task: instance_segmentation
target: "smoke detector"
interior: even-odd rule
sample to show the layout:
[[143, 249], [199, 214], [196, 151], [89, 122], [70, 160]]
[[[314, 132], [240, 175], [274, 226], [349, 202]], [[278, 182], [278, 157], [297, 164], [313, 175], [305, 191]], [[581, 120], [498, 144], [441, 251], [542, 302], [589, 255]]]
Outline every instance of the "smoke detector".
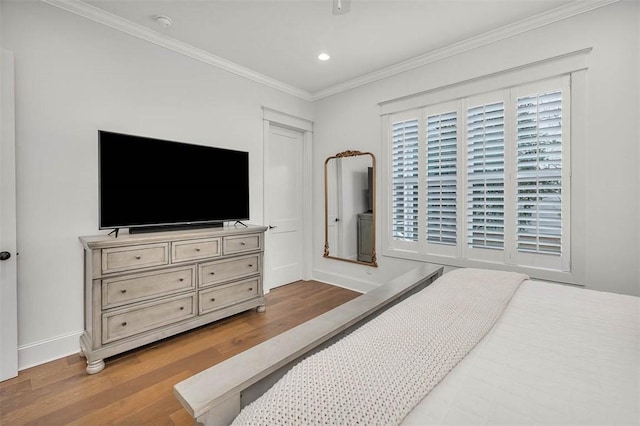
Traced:
[[155, 19], [158, 24], [164, 28], [169, 28], [172, 24], [172, 20], [170, 17], [162, 15], [160, 15], [155, 17]]

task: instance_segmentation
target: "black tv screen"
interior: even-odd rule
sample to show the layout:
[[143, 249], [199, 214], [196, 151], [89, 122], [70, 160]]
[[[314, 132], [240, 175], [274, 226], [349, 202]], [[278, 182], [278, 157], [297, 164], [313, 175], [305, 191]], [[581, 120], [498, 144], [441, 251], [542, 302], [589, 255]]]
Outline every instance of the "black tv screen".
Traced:
[[150, 226], [219, 224], [225, 221], [249, 219], [249, 161], [247, 152], [130, 135], [99, 130], [99, 229], [148, 227]]

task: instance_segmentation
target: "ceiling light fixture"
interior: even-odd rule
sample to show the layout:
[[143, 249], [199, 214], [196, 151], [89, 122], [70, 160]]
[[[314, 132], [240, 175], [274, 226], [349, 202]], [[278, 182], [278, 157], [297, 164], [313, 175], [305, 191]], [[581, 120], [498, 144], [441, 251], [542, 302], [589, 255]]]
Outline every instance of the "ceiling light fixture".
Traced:
[[330, 55], [326, 53], [320, 53], [317, 58], [321, 61], [328, 61], [330, 59]]
[[172, 24], [172, 20], [170, 17], [162, 15], [160, 15], [155, 18], [155, 19], [158, 24], [164, 28], [169, 28]]

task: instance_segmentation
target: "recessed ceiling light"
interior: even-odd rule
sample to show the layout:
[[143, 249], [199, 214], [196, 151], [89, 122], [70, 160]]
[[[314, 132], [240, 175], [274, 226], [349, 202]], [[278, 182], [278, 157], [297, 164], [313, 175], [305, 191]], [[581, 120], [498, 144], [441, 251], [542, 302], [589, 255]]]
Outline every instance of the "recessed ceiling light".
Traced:
[[318, 55], [318, 59], [321, 61], [326, 61], [330, 59], [330, 55], [326, 53], [321, 53]]

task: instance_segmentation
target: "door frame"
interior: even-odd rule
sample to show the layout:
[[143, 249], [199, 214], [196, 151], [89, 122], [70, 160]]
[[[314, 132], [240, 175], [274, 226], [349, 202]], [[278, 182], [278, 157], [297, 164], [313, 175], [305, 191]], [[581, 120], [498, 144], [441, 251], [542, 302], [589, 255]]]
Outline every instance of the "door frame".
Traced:
[[1, 168], [0, 185], [2, 193], [0, 220], [3, 230], [0, 236], [0, 250], [11, 252], [11, 258], [3, 262], [0, 283], [0, 382], [18, 375], [18, 336], [17, 301], [17, 275], [16, 196], [15, 135], [14, 54], [10, 51], [1, 48], [0, 90], [1, 96], [0, 110], [1, 130], [0, 153]]
[[[312, 150], [313, 122], [309, 120], [263, 106], [263, 213], [265, 226], [269, 226], [270, 216], [267, 208], [268, 190], [271, 186], [267, 172], [270, 158], [270, 135], [271, 127], [275, 126], [301, 132], [303, 139], [302, 155], [303, 159], [302, 170], [303, 180], [302, 187], [303, 191], [302, 210], [302, 257], [302, 280], [309, 280], [312, 276], [312, 247], [313, 239], [312, 230], [313, 204], [312, 181]], [[271, 288], [270, 283], [266, 282], [263, 288]], [[267, 271], [265, 269], [265, 280], [269, 279]], [[264, 250], [268, 250], [267, 243]]]

